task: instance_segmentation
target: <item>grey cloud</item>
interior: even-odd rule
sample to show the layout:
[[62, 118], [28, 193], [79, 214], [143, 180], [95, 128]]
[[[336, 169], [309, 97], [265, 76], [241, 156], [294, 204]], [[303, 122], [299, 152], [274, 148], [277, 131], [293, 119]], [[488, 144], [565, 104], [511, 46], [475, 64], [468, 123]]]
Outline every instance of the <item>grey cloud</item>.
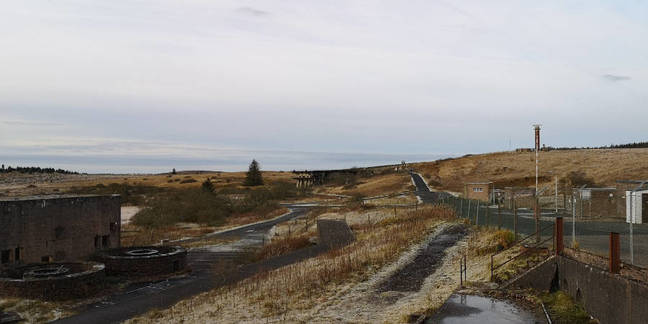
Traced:
[[250, 7], [241, 7], [236, 10], [236, 11], [242, 14], [250, 15], [259, 17], [269, 15], [269, 12], [257, 9]]
[[623, 81], [629, 80], [632, 79], [628, 76], [616, 75], [610, 74], [606, 74], [602, 76], [605, 79], [612, 82]]

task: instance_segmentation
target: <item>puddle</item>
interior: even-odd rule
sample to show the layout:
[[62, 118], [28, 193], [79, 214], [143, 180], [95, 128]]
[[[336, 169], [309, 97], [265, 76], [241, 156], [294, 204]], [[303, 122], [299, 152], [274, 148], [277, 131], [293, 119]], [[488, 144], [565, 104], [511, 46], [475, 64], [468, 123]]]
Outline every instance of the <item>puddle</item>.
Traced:
[[509, 302], [481, 296], [453, 294], [433, 317], [425, 321], [426, 324], [445, 324], [468, 323], [490, 324], [527, 323], [533, 324], [538, 323], [545, 323], [536, 318], [532, 313], [517, 306]]

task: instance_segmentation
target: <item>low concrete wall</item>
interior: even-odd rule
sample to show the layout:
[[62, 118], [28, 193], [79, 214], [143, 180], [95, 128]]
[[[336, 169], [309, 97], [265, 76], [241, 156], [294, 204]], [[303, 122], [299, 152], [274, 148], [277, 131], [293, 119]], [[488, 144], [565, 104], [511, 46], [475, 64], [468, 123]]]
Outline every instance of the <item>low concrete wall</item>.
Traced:
[[558, 266], [554, 257], [551, 258], [543, 262], [529, 270], [523, 275], [517, 278], [513, 281], [504, 286], [504, 288], [512, 287], [521, 288], [532, 288], [540, 291], [551, 290], [552, 282], [556, 276], [556, 272]]
[[352, 231], [345, 221], [324, 219], [317, 220], [317, 225], [319, 240], [319, 244], [325, 246], [333, 248], [347, 245], [353, 242], [355, 238]]
[[124, 248], [107, 251], [98, 255], [97, 259], [105, 264], [107, 275], [134, 276], [134, 277], [149, 276], [153, 276], [171, 274], [180, 271], [185, 270], [187, 266], [187, 250], [180, 247], [143, 247], [147, 248], [159, 249], [161, 253], [148, 256], [127, 256], [123, 255], [123, 251], [133, 250], [139, 248]]
[[[93, 295], [103, 288], [105, 275], [103, 264], [88, 262], [86, 263], [65, 263], [54, 264], [57, 266], [66, 266], [79, 271], [71, 274], [53, 278], [46, 278], [28, 279], [4, 277], [0, 278], [0, 295], [6, 296], [45, 300], [65, 300], [83, 298]], [[21, 274], [24, 269], [29, 269], [35, 265], [20, 267], [16, 270], [11, 269], [9, 270]]]
[[557, 270], [559, 289], [565, 291], [577, 301], [583, 304], [588, 313], [599, 320], [602, 324], [611, 323], [642, 324], [648, 322], [648, 285], [589, 265], [563, 256], [557, 256], [546, 261], [518, 278], [508, 286], [527, 288], [535, 288], [541, 290], [549, 290]]

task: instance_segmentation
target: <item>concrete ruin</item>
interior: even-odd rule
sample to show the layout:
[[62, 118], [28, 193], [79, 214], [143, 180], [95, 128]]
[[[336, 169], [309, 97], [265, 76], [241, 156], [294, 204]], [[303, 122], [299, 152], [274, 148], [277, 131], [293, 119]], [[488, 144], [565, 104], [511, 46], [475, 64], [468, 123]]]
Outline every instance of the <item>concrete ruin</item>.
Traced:
[[147, 276], [155, 276], [171, 274], [186, 270], [187, 266], [187, 250], [178, 246], [146, 246], [144, 247], [133, 247], [113, 249], [98, 253], [97, 257], [99, 261], [105, 263], [107, 274], [112, 275], [136, 277]]
[[105, 276], [103, 264], [91, 262], [71, 262], [65, 263], [35, 264], [24, 266], [8, 268], [0, 272], [0, 295], [14, 297], [47, 300], [64, 300], [88, 297], [96, 293], [102, 289]]
[[0, 268], [4, 268], [39, 262], [45, 263], [83, 260], [99, 250], [120, 247], [121, 212], [120, 208], [121, 200], [119, 195], [100, 196], [96, 195], [61, 195], [59, 196], [39, 196], [12, 198], [0, 198]]

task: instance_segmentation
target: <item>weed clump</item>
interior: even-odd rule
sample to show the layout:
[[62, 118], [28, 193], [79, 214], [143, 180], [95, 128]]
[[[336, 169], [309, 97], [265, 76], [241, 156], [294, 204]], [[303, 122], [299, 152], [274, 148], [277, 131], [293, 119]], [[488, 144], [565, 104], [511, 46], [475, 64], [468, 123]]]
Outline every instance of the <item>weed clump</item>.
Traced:
[[580, 304], [576, 303], [571, 297], [564, 292], [559, 290], [559, 291], [552, 293], [545, 293], [539, 297], [541, 301], [545, 303], [552, 318], [557, 323], [568, 323], [581, 324], [598, 323], [591, 319], [589, 315]]

